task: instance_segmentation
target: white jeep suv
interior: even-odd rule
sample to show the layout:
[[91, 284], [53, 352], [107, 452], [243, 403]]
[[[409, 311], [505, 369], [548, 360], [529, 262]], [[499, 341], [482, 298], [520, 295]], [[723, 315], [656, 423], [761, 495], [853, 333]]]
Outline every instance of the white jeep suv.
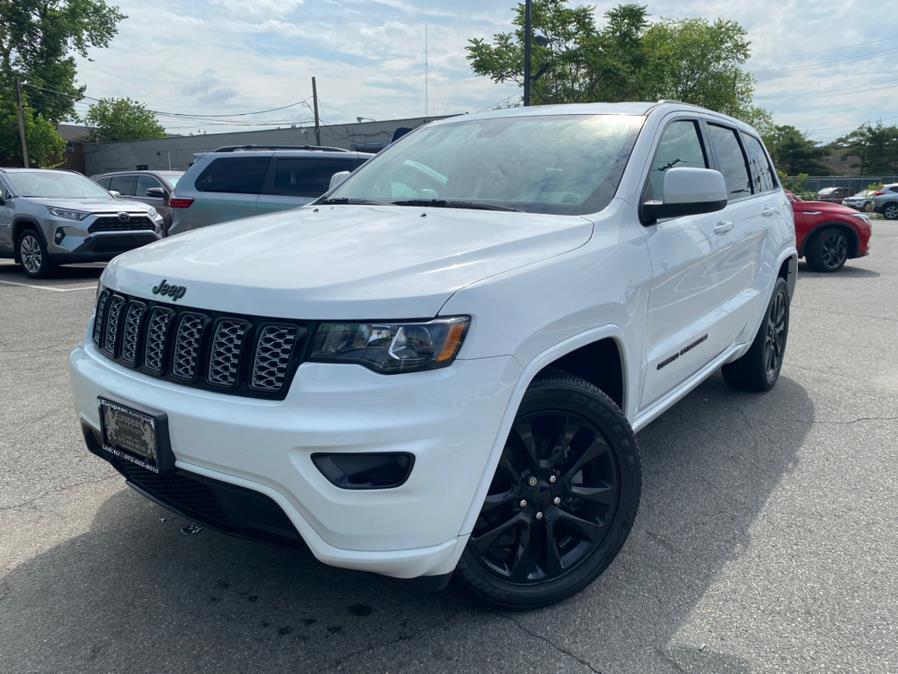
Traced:
[[564, 599], [593, 581], [619, 552], [635, 519], [640, 495], [640, 461], [634, 434], [719, 368], [732, 386], [761, 392], [775, 385], [783, 359], [796, 266], [792, 211], [756, 131], [737, 120], [689, 105], [664, 102], [533, 107], [440, 120], [408, 134], [310, 206], [178, 235], [114, 259], [102, 276], [94, 317], [70, 360], [75, 401], [89, 450], [111, 462], [140, 493], [193, 519], [233, 533], [309, 548], [323, 563], [441, 585], [454, 573], [461, 584], [486, 601], [508, 608], [531, 608]]

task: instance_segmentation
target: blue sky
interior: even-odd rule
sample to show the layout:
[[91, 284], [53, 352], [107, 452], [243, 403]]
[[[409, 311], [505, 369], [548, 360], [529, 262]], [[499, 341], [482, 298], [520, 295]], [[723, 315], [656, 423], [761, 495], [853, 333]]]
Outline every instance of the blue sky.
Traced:
[[[357, 116], [382, 119], [424, 115], [424, 25], [429, 25], [430, 93], [428, 111], [431, 115], [477, 111], [516, 97], [518, 90], [472, 74], [463, 55], [467, 38], [509, 30], [512, 0], [454, 0], [450, 3], [427, 0], [160, 0], [114, 0], [128, 16], [109, 48], [91, 51], [91, 60], [79, 61], [79, 80], [93, 97], [130, 96], [159, 111], [220, 115], [271, 108], [309, 98], [311, 91], [310, 76], [317, 76], [322, 120], [328, 123], [354, 121]], [[677, 18], [698, 17], [736, 19], [748, 30], [754, 48], [749, 68], [759, 80], [755, 101], [770, 110], [778, 123], [790, 123], [810, 132], [813, 137], [828, 141], [865, 121], [898, 122], [898, 80], [896, 76], [898, 13], [885, 10], [879, 2], [840, 0], [754, 0], [750, 3], [703, 0], [662, 0], [647, 3], [651, 15]], [[174, 133], [231, 131], [259, 122], [306, 124], [312, 115], [304, 104], [284, 110], [250, 117], [198, 121], [166, 116], [159, 119]], [[595, 5], [598, 17], [615, 3], [571, 3]]]

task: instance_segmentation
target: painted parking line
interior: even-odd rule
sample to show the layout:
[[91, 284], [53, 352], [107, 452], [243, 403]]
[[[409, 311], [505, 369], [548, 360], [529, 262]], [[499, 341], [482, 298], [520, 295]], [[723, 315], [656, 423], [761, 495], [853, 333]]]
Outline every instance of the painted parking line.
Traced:
[[3, 280], [0, 280], [0, 284], [37, 289], [56, 292], [67, 292], [87, 290], [96, 290], [96, 284], [87, 286], [81, 286], [61, 288], [57, 287], [42, 285], [21, 283]]

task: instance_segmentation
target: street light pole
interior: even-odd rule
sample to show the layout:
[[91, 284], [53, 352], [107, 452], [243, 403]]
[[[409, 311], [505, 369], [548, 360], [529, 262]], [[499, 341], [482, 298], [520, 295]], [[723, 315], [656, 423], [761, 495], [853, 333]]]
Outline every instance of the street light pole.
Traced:
[[524, 38], [524, 71], [523, 75], [524, 79], [523, 88], [523, 106], [530, 106], [531, 74], [531, 53], [532, 31], [532, 0], [525, 0], [525, 15]]

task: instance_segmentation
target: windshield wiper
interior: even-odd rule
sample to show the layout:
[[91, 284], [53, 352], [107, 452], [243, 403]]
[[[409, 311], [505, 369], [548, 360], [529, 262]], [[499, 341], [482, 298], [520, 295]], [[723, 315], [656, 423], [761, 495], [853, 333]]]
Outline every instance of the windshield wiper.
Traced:
[[360, 199], [344, 197], [337, 197], [335, 198], [329, 198], [317, 202], [313, 205], [390, 205], [392, 202], [364, 199]]
[[390, 202], [392, 205], [405, 206], [427, 206], [441, 208], [461, 208], [502, 211], [508, 211], [521, 212], [516, 208], [483, 202], [458, 200], [436, 199], [409, 199]]

